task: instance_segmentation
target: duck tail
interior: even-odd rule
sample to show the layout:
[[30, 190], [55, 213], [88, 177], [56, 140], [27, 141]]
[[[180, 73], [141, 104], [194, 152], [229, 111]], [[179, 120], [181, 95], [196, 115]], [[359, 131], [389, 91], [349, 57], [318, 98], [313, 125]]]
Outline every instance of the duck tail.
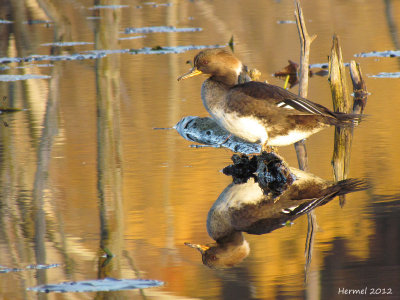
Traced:
[[329, 124], [341, 127], [353, 127], [358, 125], [365, 117], [365, 115], [350, 113], [345, 113], [336, 112], [332, 113], [333, 117], [328, 119]]
[[336, 182], [331, 188], [338, 191], [336, 195], [344, 195], [348, 193], [365, 190], [369, 188], [370, 187], [367, 181], [362, 179], [349, 178], [351, 179], [346, 179]]

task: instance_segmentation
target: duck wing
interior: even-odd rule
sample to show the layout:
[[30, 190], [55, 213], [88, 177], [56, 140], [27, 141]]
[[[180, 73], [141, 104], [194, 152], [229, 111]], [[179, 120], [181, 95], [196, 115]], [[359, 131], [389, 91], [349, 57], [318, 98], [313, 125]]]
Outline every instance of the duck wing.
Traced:
[[[231, 88], [227, 96], [230, 105], [238, 105], [240, 104], [235, 102], [241, 102], [242, 104], [250, 105], [252, 101], [256, 102], [259, 107], [266, 105], [270, 107], [270, 109], [274, 106], [281, 109], [287, 109], [289, 114], [294, 115], [294, 114], [303, 115], [321, 115], [336, 118], [336, 114], [323, 106], [296, 95], [280, 87], [261, 82], [252, 81], [243, 84], [239, 84]], [[267, 103], [262, 104], [257, 100], [263, 100]]]

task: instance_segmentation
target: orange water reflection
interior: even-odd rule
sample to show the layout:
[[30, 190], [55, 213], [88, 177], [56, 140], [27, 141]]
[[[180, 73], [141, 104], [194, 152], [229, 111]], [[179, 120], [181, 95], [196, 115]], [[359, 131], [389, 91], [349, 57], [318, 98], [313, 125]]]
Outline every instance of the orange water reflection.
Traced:
[[[336, 299], [338, 287], [359, 288], [365, 285], [394, 289], [399, 286], [399, 229], [400, 127], [396, 108], [400, 93], [399, 79], [373, 79], [366, 75], [382, 72], [399, 72], [399, 58], [355, 58], [361, 65], [370, 93], [366, 113], [369, 117], [355, 132], [349, 177], [367, 178], [372, 187], [369, 191], [349, 195], [343, 209], [334, 201], [316, 211], [319, 228], [316, 234], [309, 284], [304, 286], [304, 246], [307, 229], [307, 218], [298, 218], [293, 227], [286, 227], [263, 236], [246, 236], [252, 248], [249, 257], [237, 267], [222, 271], [209, 270], [202, 265], [196, 253], [183, 245], [188, 241], [209, 241], [205, 223], [208, 210], [231, 179], [218, 171], [230, 163], [231, 152], [223, 149], [193, 148], [173, 130], [154, 130], [153, 127], [171, 127], [186, 115], [207, 116], [199, 97], [202, 77], [178, 84], [175, 79], [189, 68], [185, 64], [197, 51], [180, 54], [156, 55], [113, 54], [99, 60], [53, 61], [53, 66], [41, 67], [38, 62], [12, 63], [4, 74], [50, 74], [51, 79], [35, 79], [13, 82], [0, 82], [0, 96], [7, 96], [7, 104], [28, 110], [0, 116], [10, 127], [0, 126], [0, 211], [0, 266], [19, 268], [40, 263], [61, 263], [62, 267], [46, 270], [33, 270], [0, 274], [0, 293], [6, 299], [58, 299], [94, 297], [90, 294], [81, 295], [57, 294], [39, 295], [25, 289], [39, 284], [104, 277], [157, 279], [167, 283], [161, 288], [120, 292], [114, 296], [125, 299], [150, 297], [230, 299], [273, 299], [279, 295], [328, 299]], [[142, 2], [117, 2], [130, 7], [113, 10], [87, 10], [95, 4], [91, 1], [57, 1], [50, 8], [43, 0], [1, 3], [0, 18], [15, 22], [1, 25], [1, 57], [24, 57], [34, 54], [75, 53], [93, 49], [117, 49], [185, 45], [210, 45], [227, 43], [233, 33], [235, 40], [235, 52], [247, 65], [260, 69], [263, 79], [278, 85], [284, 84], [270, 75], [286, 65], [288, 58], [298, 62], [299, 52], [297, 30], [293, 24], [277, 24], [279, 20], [293, 19], [293, 3], [289, 1], [236, 1], [230, 6], [224, 1], [172, 1], [169, 7], [153, 7]], [[374, 1], [369, 3], [303, 0], [302, 4], [309, 32], [318, 36], [311, 48], [311, 63], [326, 62], [334, 31], [340, 36], [345, 61], [353, 59], [353, 54], [376, 50], [395, 50], [397, 42], [393, 31], [400, 28], [400, 3], [395, 1]], [[310, 171], [325, 179], [332, 179], [333, 130], [325, 130], [307, 140]], [[141, 39], [119, 40], [125, 27], [161, 26], [202, 27], [201, 33], [152, 33]], [[331, 108], [329, 87], [325, 77], [312, 77], [309, 88], [309, 98]], [[84, 41], [96, 44], [53, 49], [40, 45], [55, 41]], [[279, 151], [292, 166], [298, 165], [293, 147], [285, 147]], [[102, 247], [107, 247], [115, 256], [109, 265], [102, 266]], [[53, 20], [51, 25], [23, 25], [27, 18]], [[389, 4], [392, 18], [384, 11]], [[96, 296], [106, 298], [111, 294], [103, 293]], [[114, 1], [100, 1], [112, 5]]]

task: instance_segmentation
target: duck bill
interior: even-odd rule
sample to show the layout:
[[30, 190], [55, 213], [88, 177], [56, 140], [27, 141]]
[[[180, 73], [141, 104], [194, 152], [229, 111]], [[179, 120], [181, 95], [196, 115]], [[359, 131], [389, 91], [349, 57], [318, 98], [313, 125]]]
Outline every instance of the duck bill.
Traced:
[[179, 81], [192, 77], [202, 74], [202, 71], [201, 71], [194, 67], [195, 68], [192, 68], [189, 72], [184, 74], [177, 79]]
[[210, 249], [210, 247], [206, 245], [194, 244], [189, 243], [185, 242], [185, 245], [192, 248], [196, 249], [202, 254], [209, 249]]

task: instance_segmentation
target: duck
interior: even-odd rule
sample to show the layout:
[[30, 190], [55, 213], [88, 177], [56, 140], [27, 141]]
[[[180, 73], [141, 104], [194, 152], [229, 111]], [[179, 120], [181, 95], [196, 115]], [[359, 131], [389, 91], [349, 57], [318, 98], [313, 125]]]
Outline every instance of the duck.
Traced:
[[[185, 243], [186, 246], [196, 249], [201, 253], [203, 264], [211, 268], [230, 268], [242, 262], [250, 254], [250, 247], [243, 233], [258, 235], [266, 234], [283, 227], [291, 225], [294, 220], [316, 208], [328, 203], [336, 197], [350, 193], [364, 190], [369, 187], [366, 181], [362, 179], [350, 178], [335, 182], [323, 179], [313, 174], [288, 166], [277, 154], [263, 152], [256, 160], [256, 167], [259, 171], [255, 175], [243, 174], [242, 169], [242, 162], [237, 162], [231, 167], [239, 169], [231, 173], [236, 174], [241, 173], [240, 180], [233, 175], [233, 182], [226, 187], [218, 197], [209, 210], [207, 217], [206, 226], [208, 234], [215, 242], [206, 244]], [[285, 179], [292, 179], [287, 185], [287, 180], [281, 180], [277, 174], [282, 174], [282, 168], [285, 169]], [[281, 185], [271, 184], [265, 184], [266, 180], [271, 183], [276, 180], [281, 181]], [[267, 167], [269, 172], [261, 172], [266, 169]]]
[[258, 81], [250, 81], [243, 83], [239, 83], [240, 78], [247, 67], [229, 51], [221, 48], [203, 50], [194, 57], [193, 66], [190, 71], [182, 75], [177, 80], [181, 81], [202, 74], [210, 76], [203, 83], [201, 89], [201, 98], [204, 106], [213, 119], [223, 128], [232, 134], [250, 143], [257, 143], [261, 145], [261, 151], [269, 151], [275, 147], [290, 145], [298, 141], [303, 140], [329, 126], [352, 127], [361, 120], [361, 115], [334, 112], [323, 106], [301, 97], [281, 87]]

